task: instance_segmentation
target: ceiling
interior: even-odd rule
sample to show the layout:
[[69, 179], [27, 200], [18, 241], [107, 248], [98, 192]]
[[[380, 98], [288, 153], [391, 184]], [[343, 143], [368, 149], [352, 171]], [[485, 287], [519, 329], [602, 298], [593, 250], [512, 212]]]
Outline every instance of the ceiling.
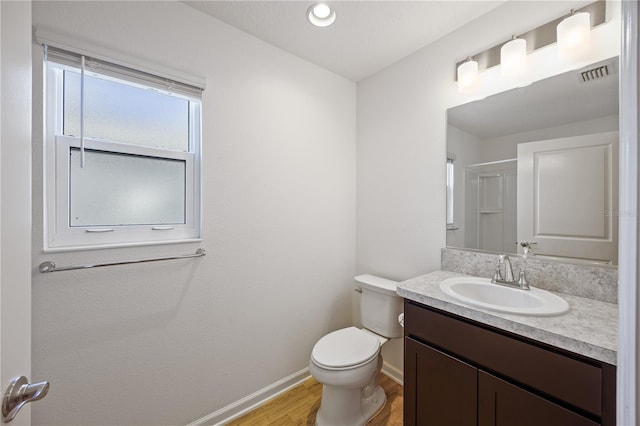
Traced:
[[361, 80], [392, 64], [504, 3], [504, 1], [471, 0], [407, 1], [401, 0], [387, 1], [369, 0], [349, 1], [328, 1], [338, 14], [335, 23], [329, 27], [319, 28], [312, 26], [306, 19], [306, 11], [315, 1], [298, 0], [280, 1], [263, 0], [259, 1], [229, 0], [225, 1], [184, 1], [190, 6], [302, 58], [356, 82]]

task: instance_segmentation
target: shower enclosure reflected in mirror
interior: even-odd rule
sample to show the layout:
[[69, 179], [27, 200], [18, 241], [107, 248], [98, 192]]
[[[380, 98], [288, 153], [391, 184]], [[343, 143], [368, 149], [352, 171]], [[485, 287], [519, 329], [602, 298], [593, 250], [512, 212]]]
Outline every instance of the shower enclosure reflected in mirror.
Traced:
[[578, 70], [569, 72], [447, 110], [447, 153], [449, 184], [453, 165], [453, 185], [448, 187], [447, 246], [494, 252], [523, 253], [521, 242], [529, 242], [535, 255], [564, 260], [617, 265], [618, 119], [618, 57]]

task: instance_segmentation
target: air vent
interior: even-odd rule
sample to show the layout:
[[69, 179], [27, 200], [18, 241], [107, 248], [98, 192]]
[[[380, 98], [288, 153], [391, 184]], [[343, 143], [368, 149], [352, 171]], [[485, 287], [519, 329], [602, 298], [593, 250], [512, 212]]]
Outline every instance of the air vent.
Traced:
[[594, 80], [603, 78], [609, 75], [609, 70], [607, 65], [606, 65], [591, 69], [581, 72], [581, 77], [583, 82], [593, 81]]
[[606, 64], [596, 66], [586, 70], [579, 72], [579, 80], [584, 83], [590, 82], [603, 79], [612, 75], [616, 75], [616, 70], [615, 63], [611, 62]]

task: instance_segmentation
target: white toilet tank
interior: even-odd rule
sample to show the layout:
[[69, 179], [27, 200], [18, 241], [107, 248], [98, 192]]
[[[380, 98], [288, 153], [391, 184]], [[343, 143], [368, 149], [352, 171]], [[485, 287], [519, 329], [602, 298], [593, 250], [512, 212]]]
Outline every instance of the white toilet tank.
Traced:
[[397, 282], [376, 276], [366, 274], [357, 276], [354, 278], [359, 284], [362, 290], [360, 302], [360, 319], [363, 327], [379, 335], [389, 338], [399, 338], [403, 336], [403, 330], [398, 321], [399, 314], [403, 312], [403, 299], [396, 292]]

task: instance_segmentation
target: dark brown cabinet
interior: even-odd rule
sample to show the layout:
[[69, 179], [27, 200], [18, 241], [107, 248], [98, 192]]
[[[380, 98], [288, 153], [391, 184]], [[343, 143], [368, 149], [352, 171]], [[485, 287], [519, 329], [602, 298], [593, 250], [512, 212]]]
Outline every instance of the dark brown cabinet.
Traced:
[[[477, 383], [477, 368], [409, 338], [405, 340], [405, 371], [416, 371], [410, 379], [405, 376], [405, 402], [409, 394], [415, 402], [415, 409], [408, 414], [405, 409], [404, 425], [446, 425], [473, 426], [477, 425], [477, 406], [478, 402]], [[451, 401], [455, 401], [456, 409], [451, 409]]]
[[478, 426], [510, 425], [529, 426], [552, 425], [581, 426], [595, 426], [599, 424], [593, 421], [510, 383], [478, 369]]
[[615, 367], [610, 365], [559, 349], [479, 323], [410, 301], [405, 301], [405, 376], [404, 419], [405, 425], [463, 426], [467, 425], [494, 426], [563, 425], [574, 426], [615, 425]]

